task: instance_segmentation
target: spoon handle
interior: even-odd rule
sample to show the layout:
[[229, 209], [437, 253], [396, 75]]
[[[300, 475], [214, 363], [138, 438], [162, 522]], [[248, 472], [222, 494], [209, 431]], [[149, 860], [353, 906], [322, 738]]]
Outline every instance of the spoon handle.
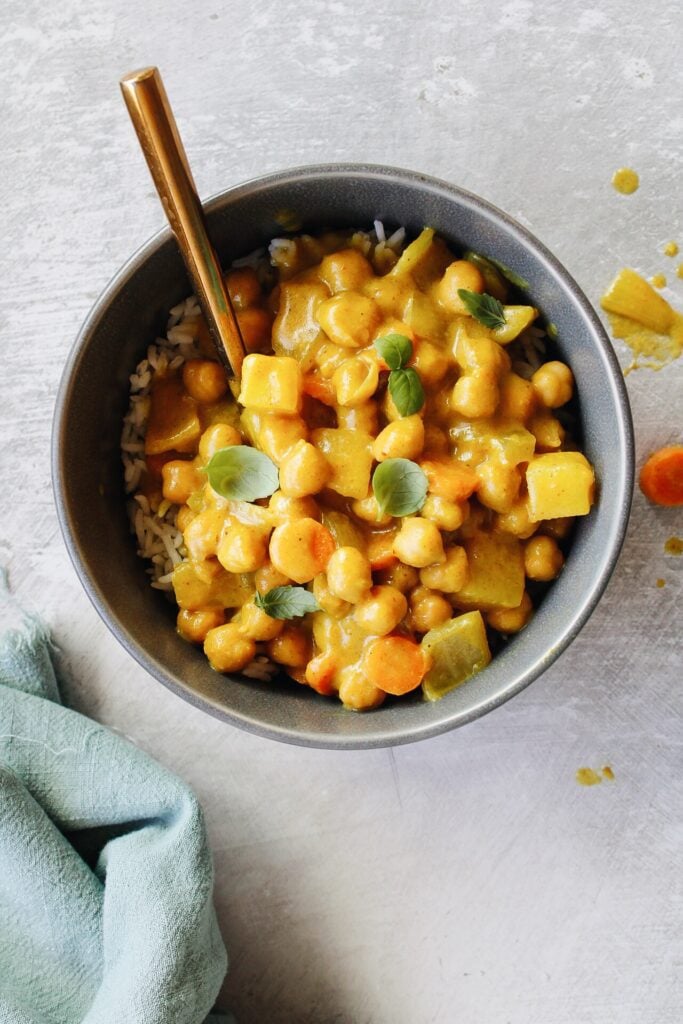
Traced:
[[120, 83], [125, 102], [162, 204], [177, 241], [221, 360], [236, 377], [240, 377], [245, 351], [238, 323], [225, 286], [218, 258], [208, 236], [203, 212], [184, 149], [159, 70], [154, 66], [127, 74]]

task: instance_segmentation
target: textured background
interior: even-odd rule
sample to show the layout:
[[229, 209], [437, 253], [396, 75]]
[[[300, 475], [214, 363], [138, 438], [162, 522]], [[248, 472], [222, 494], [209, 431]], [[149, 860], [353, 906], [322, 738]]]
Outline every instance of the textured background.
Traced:
[[[660, 249], [671, 238], [683, 243], [681, 220], [681, 13], [677, 0], [663, 0], [650, 10], [638, 0], [483, 3], [447, 0], [234, 2], [7, 0], [2, 9], [0, 203], [2, 282], [0, 555], [20, 596], [45, 614], [59, 643], [74, 706], [123, 731], [194, 785], [206, 808], [216, 861], [218, 907], [232, 962], [223, 997], [244, 1024], [429, 1024], [679, 1024], [683, 999], [681, 925], [681, 726], [680, 590], [683, 560], [664, 557], [663, 541], [683, 528], [680, 511], [655, 511], [637, 494], [625, 549], [607, 593], [581, 636], [546, 675], [510, 704], [457, 733], [407, 748], [346, 754], [291, 748], [244, 735], [191, 709], [154, 682], [117, 646], [88, 603], [65, 554], [52, 504], [48, 451], [53, 401], [65, 356], [91, 302], [129, 253], [162, 225], [162, 215], [117, 90], [121, 73], [152, 62], [162, 68], [202, 195], [264, 172], [309, 161], [384, 161], [425, 171], [473, 190], [512, 213], [554, 251], [595, 302], [614, 271], [625, 262], [646, 274], [667, 271], [673, 299], [683, 306], [683, 285]], [[628, 376], [640, 456], [680, 436], [682, 364]], [[612, 764], [617, 780], [586, 790], [573, 780], [578, 766]], [[611, 172], [625, 163], [641, 172], [640, 192], [624, 198], [610, 188]]]

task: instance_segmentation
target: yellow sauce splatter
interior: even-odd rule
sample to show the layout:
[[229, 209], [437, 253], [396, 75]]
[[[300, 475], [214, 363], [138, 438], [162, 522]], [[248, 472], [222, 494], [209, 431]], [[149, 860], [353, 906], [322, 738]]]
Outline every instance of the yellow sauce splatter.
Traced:
[[674, 556], [679, 556], [683, 554], [683, 538], [672, 536], [665, 542], [664, 549], [665, 553]]
[[633, 270], [624, 267], [616, 277], [602, 298], [602, 306], [608, 313], [613, 336], [625, 341], [632, 351], [635, 358], [625, 371], [625, 375], [640, 367], [646, 367], [658, 370], [679, 357], [683, 351], [683, 315], [674, 310], [666, 300], [654, 290], [648, 282]]
[[658, 578], [656, 582], [656, 586], [661, 589], [662, 588], [666, 585], [666, 581], [662, 578]]
[[666, 256], [672, 257], [676, 256], [679, 252], [679, 247], [677, 243], [673, 241], [670, 241], [664, 246], [663, 251]]
[[635, 192], [639, 186], [639, 176], [632, 168], [621, 168], [614, 172], [612, 179], [612, 185], [618, 192], [625, 195], [629, 195]]
[[604, 779], [610, 781], [614, 781], [615, 777], [614, 772], [610, 765], [606, 765], [601, 768], [602, 775]]
[[659, 273], [650, 277], [650, 283], [655, 287], [659, 289], [664, 288], [667, 282], [666, 278], [663, 274]]
[[602, 783], [602, 776], [592, 769], [587, 767], [581, 767], [576, 772], [575, 778], [580, 785], [587, 786], [592, 786]]
[[676, 271], [677, 275], [679, 278], [683, 278], [683, 263], [682, 263], [680, 264], [679, 264]]

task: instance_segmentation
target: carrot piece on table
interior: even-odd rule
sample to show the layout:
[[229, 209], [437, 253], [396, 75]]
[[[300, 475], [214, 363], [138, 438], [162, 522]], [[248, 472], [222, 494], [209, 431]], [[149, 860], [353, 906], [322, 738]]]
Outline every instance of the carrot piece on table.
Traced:
[[363, 659], [363, 670], [369, 681], [386, 693], [399, 696], [414, 690], [420, 683], [426, 671], [427, 663], [423, 652], [418, 644], [408, 638], [399, 636], [388, 636], [376, 639], [368, 648]]
[[650, 501], [663, 506], [674, 506], [683, 505], [683, 445], [675, 445], [662, 448], [651, 455], [641, 469], [639, 482], [641, 490]]

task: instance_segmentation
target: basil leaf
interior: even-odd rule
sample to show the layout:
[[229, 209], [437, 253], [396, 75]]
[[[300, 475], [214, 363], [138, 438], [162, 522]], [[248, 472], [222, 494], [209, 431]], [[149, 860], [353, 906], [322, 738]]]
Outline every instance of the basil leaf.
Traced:
[[464, 289], [458, 289], [458, 295], [471, 315], [487, 327], [493, 329], [505, 326], [506, 320], [503, 307], [500, 301], [487, 293], [481, 294]]
[[236, 445], [220, 449], [213, 455], [205, 469], [210, 485], [215, 492], [226, 499], [236, 499], [250, 501], [269, 496], [278, 489], [279, 483], [278, 469], [268, 456], [252, 447], [244, 445]]
[[390, 394], [396, 408], [401, 416], [409, 416], [418, 412], [424, 404], [425, 398], [423, 387], [418, 373], [412, 368], [408, 368], [396, 370], [390, 373], [388, 385]]
[[426, 498], [428, 485], [427, 477], [421, 468], [414, 462], [401, 458], [392, 458], [380, 463], [373, 474], [372, 485], [374, 495], [381, 513], [399, 517], [413, 514], [421, 508]]
[[256, 593], [254, 599], [255, 604], [268, 615], [272, 618], [284, 620], [302, 616], [307, 613], [321, 610], [319, 605], [314, 595], [303, 587], [287, 585], [274, 588], [264, 594]]
[[390, 370], [398, 370], [403, 368], [411, 358], [412, 352], [412, 344], [409, 338], [398, 333], [391, 333], [374, 341], [375, 348]]

